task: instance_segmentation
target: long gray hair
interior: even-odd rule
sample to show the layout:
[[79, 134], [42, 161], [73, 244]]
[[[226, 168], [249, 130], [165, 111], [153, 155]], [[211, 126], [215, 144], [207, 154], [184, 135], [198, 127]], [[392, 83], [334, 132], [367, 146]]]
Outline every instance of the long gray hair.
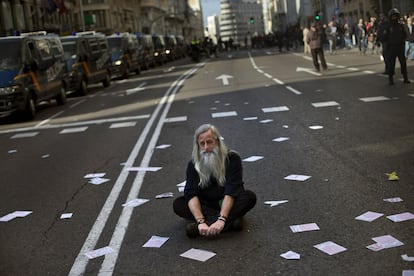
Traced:
[[199, 127], [195, 130], [193, 149], [192, 156], [195, 166], [195, 168], [199, 175], [200, 180], [199, 185], [202, 189], [203, 188], [207, 187], [210, 181], [211, 172], [203, 168], [203, 162], [201, 154], [201, 150], [198, 143], [198, 139], [200, 135], [210, 130], [213, 136], [216, 141], [217, 146], [215, 160], [215, 168], [212, 172], [217, 181], [220, 186], [224, 186], [226, 178], [225, 177], [225, 165], [228, 152], [228, 149], [224, 142], [222, 141], [221, 136], [218, 130], [214, 125], [208, 124], [204, 124]]

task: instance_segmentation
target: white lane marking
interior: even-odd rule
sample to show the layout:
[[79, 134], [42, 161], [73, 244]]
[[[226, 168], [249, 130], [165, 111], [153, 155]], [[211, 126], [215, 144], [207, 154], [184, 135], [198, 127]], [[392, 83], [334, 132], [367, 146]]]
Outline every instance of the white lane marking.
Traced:
[[[112, 237], [109, 246], [116, 251], [112, 254], [106, 255], [98, 275], [112, 275], [127, 228], [134, 209], [132, 208], [123, 208], [122, 213], [119, 219]], [[162, 114], [161, 115], [153, 135], [150, 140], [142, 161], [139, 167], [148, 167], [153, 153], [162, 129], [166, 117], [176, 94], [183, 82], [205, 64], [204, 63], [193, 69], [180, 76], [181, 80], [177, 86], [175, 81], [167, 92], [162, 101], [164, 103], [166, 95], [170, 94], [167, 100], [167, 103]], [[138, 172], [138, 173], [132, 185], [127, 201], [137, 198], [145, 176], [146, 172]]]
[[39, 134], [39, 132], [26, 132], [28, 133], [24, 133], [16, 134], [11, 137], [10, 138], [10, 139], [23, 138], [33, 137]]
[[408, 96], [414, 97], [414, 94], [408, 94]]
[[363, 72], [363, 73], [370, 74], [375, 74], [375, 72], [374, 71], [366, 70], [364, 71]]
[[266, 76], [268, 78], [272, 78], [272, 76], [270, 74], [266, 73], [263, 75]]
[[110, 124], [112, 125], [108, 128], [117, 128], [130, 127], [134, 127], [136, 124], [136, 122], [124, 122], [120, 123], [116, 123]]
[[70, 128], [64, 129], [58, 133], [63, 134], [74, 133], [83, 132], [87, 130], [89, 128], [87, 127], [80, 127], [76, 128]]
[[174, 117], [166, 118], [165, 121], [167, 123], [178, 122], [187, 121], [187, 116], [177, 116], [179, 117]]
[[231, 111], [227, 112], [221, 112], [213, 113], [211, 114], [212, 118], [227, 117], [233, 116], [237, 116], [237, 112], [235, 111]]
[[36, 125], [35, 124], [35, 128], [37, 128], [47, 123], [54, 118], [62, 114], [63, 113], [65, 112], [63, 111], [59, 111], [61, 112], [58, 112], [47, 119], [42, 121]]
[[312, 103], [313, 106], [318, 108], [319, 107], [324, 107], [337, 106], [340, 104], [334, 101], [327, 101], [325, 102], [320, 102]]
[[57, 128], [73, 127], [78, 126], [94, 124], [99, 124], [131, 120], [146, 119], [150, 117], [149, 113], [144, 115], [132, 116], [115, 118], [84, 121], [76, 122], [72, 123], [56, 124], [46, 125], [38, 127], [26, 127], [24, 128], [12, 129], [0, 131], [0, 134], [19, 132], [34, 130], [52, 129]]
[[383, 96], [378, 96], [374, 97], [370, 97], [360, 98], [358, 99], [364, 102], [368, 102], [383, 101], [390, 100], [390, 98]]
[[284, 82], [278, 79], [274, 78], [272, 79], [277, 83], [281, 85], [284, 85]]
[[358, 68], [350, 67], [348, 68], [347, 69], [347, 70], [352, 71], [359, 71], [359, 69]]
[[290, 86], [286, 86], [286, 89], [290, 90], [292, 92], [297, 95], [301, 95], [303, 93], [295, 89]]
[[87, 101], [85, 100], [87, 99], [83, 99], [69, 106], [69, 108], [73, 108]]
[[278, 112], [285, 111], [289, 111], [289, 108], [286, 106], [281, 106], [277, 107], [272, 107], [262, 108], [262, 111], [265, 113]]
[[336, 68], [341, 69], [347, 68], [345, 67], [347, 66], [340, 65], [336, 65]]

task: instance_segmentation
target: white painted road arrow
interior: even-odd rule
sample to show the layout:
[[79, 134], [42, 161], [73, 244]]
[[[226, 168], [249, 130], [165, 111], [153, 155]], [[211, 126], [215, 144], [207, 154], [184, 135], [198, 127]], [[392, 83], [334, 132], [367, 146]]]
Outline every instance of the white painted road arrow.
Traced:
[[322, 74], [318, 72], [315, 72], [313, 69], [309, 68], [297, 67], [296, 72], [306, 72], [310, 74], [312, 74], [318, 76], [322, 76]]
[[126, 90], [126, 95], [130, 95], [137, 92], [144, 90], [146, 89], [143, 87], [146, 83], [145, 82], [139, 85], [139, 86], [135, 88], [129, 89]]
[[221, 79], [223, 81], [223, 85], [229, 85], [229, 83], [228, 79], [230, 79], [234, 77], [230, 75], [222, 74], [224, 75], [220, 75], [219, 77], [216, 77], [216, 79]]

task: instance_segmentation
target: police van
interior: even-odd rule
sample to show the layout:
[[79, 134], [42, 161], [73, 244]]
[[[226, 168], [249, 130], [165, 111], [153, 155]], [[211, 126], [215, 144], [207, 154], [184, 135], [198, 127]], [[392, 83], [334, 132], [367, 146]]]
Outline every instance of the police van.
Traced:
[[42, 31], [42, 32], [25, 33], [18, 36], [0, 37], [0, 116], [5, 116], [16, 112], [20, 112], [28, 119], [34, 119], [36, 112], [36, 105], [42, 101], [55, 99], [58, 105], [62, 105], [66, 103], [65, 80], [65, 64], [63, 50], [59, 37]]
[[139, 54], [138, 41], [137, 36], [129, 33], [116, 33], [107, 37], [109, 49], [111, 56], [112, 65], [111, 66], [111, 78], [119, 77], [128, 78], [130, 74], [133, 70], [136, 74], [140, 74], [141, 70], [139, 59]]
[[63, 46], [67, 69], [69, 76], [68, 91], [75, 91], [84, 96], [88, 90], [88, 85], [101, 82], [105, 88], [106, 87], [110, 86], [111, 78], [110, 72], [111, 60], [107, 40], [105, 35], [93, 31], [91, 32], [84, 32], [76, 33], [70, 36], [66, 36], [60, 37]]

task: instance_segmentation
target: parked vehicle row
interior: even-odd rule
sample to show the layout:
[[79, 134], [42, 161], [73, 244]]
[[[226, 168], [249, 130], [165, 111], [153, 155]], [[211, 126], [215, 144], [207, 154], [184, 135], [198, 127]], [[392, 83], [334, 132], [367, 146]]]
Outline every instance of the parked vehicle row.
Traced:
[[5, 116], [14, 113], [22, 113], [26, 119], [34, 119], [36, 112], [36, 105], [42, 101], [55, 99], [58, 105], [63, 105], [66, 101], [66, 92], [73, 91], [85, 96], [90, 84], [102, 83], [104, 87], [110, 86], [111, 78], [128, 78], [131, 72], [138, 74], [143, 70], [173, 60], [184, 57], [186, 47], [183, 37], [118, 33], [109, 36], [93, 32], [83, 32], [61, 37], [43, 32], [22, 34], [18, 36], [0, 37], [0, 67], [0, 116]]

